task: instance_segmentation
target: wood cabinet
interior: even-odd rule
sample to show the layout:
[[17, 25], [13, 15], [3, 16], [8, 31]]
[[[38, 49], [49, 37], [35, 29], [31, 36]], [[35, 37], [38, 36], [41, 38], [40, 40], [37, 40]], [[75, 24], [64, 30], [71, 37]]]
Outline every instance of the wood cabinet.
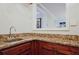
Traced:
[[61, 44], [53, 43], [42, 41], [38, 40], [34, 40], [33, 42], [32, 40], [32, 54], [35, 55], [79, 55], [79, 48], [77, 47], [70, 46]]
[[3, 55], [79, 55], [79, 47], [76, 47], [65, 45], [54, 43], [47, 42], [38, 40], [34, 40], [27, 42], [17, 45], [7, 48], [0, 50], [0, 54]]
[[39, 43], [40, 47], [39, 45], [40, 48], [39, 53], [41, 55], [79, 55], [79, 48], [77, 47], [65, 45], [61, 44], [53, 43], [42, 41], [40, 41]]
[[40, 54], [45, 55], [52, 55], [56, 54], [55, 51], [55, 49], [54, 49], [52, 44], [50, 43], [40, 41], [40, 49], [39, 54], [42, 55]]
[[25, 43], [24, 43], [14, 46], [4, 49], [0, 51], [3, 55], [23, 55], [27, 54], [27, 55], [31, 54], [31, 42], [27, 42]]
[[39, 53], [39, 46], [40, 48], [39, 41], [37, 40], [33, 40], [32, 43], [32, 55], [38, 55]]

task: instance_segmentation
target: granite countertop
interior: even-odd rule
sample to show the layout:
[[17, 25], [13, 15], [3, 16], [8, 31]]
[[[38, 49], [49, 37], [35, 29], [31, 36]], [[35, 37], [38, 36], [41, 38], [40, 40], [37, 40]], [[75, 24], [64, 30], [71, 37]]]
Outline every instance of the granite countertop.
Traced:
[[79, 47], [79, 41], [67, 40], [65, 40], [57, 38], [35, 38], [33, 39], [44, 41], [53, 43], [57, 43], [65, 45], [72, 46]]
[[66, 40], [56, 38], [52, 38], [40, 37], [20, 37], [24, 39], [23, 40], [12, 42], [7, 43], [9, 42], [0, 42], [0, 50], [6, 48], [19, 44], [30, 41], [35, 40], [39, 40], [49, 42], [54, 43], [58, 43], [71, 46], [79, 47], [79, 41]]

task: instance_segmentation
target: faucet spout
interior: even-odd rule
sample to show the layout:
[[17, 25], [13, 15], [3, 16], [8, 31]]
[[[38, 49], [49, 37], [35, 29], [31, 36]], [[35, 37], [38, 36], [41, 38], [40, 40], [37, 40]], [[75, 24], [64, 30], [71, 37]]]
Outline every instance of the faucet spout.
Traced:
[[12, 30], [13, 28], [16, 33], [16, 30], [14, 26], [11, 26], [9, 30], [9, 38], [13, 37], [12, 36]]

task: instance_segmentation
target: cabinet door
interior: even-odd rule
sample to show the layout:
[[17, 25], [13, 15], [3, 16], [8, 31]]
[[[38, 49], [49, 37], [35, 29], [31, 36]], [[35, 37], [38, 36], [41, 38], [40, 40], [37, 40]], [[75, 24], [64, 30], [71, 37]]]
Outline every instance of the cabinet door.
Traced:
[[19, 55], [31, 55], [33, 53], [29, 50], [31, 49], [27, 50], [25, 52], [21, 52], [23, 53]]
[[5, 49], [1, 51], [3, 53], [1, 54], [8, 55], [20, 55], [26, 53], [26, 55], [28, 50], [31, 51], [30, 48], [31, 50], [31, 43], [29, 42], [22, 44], [12, 47]]
[[70, 48], [68, 46], [59, 44], [55, 44], [56, 54], [61, 55], [68, 55], [73, 54], [70, 50]]
[[32, 43], [32, 55], [39, 55], [39, 40], [33, 40]]
[[72, 55], [79, 55], [79, 48], [77, 47], [70, 47], [70, 51], [74, 54]]
[[77, 47], [70, 46], [59, 44], [52, 43], [48, 42], [40, 41], [39, 50], [39, 54], [42, 55], [79, 55], [79, 48]]
[[77, 47], [70, 46], [59, 44], [55, 44], [56, 53], [61, 55], [61, 54], [65, 55], [63, 54], [68, 55], [74, 55], [78, 54], [79, 56], [79, 48]]
[[39, 54], [42, 55], [55, 55], [56, 53], [55, 49], [54, 49], [52, 44], [47, 42], [40, 42], [40, 49]]

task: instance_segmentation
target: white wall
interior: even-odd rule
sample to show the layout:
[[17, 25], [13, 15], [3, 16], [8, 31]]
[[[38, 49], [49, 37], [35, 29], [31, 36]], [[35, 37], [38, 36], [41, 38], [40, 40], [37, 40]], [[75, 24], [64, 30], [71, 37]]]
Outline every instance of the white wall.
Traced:
[[50, 32], [50, 30], [46, 30], [45, 32], [45, 30], [41, 31], [42, 30], [37, 31], [39, 30], [33, 32], [41, 33], [45, 33], [58, 34], [66, 34], [75, 35], [79, 35], [79, 4], [75, 3], [70, 3], [72, 4], [67, 4], [66, 9], [67, 7], [66, 12], [67, 16], [70, 22], [70, 25], [69, 30], [57, 30], [59, 31], [55, 30], [57, 31], [53, 30], [55, 31], [51, 30]]
[[57, 17], [64, 16], [65, 16], [65, 3], [42, 3], [42, 5], [44, 5], [53, 15]]
[[[79, 35], [79, 16], [78, 18], [79, 12], [79, 4], [76, 4], [74, 5], [74, 3], [72, 7], [70, 7], [69, 6], [69, 10], [74, 10], [74, 12], [68, 11], [73, 14], [69, 14], [69, 16], [71, 16], [70, 20], [71, 19], [70, 21], [72, 22], [74, 20], [78, 21], [77, 22], [77, 26], [73, 26], [71, 27], [70, 25], [70, 30], [66, 31], [68, 30], [64, 31], [56, 31], [50, 30], [52, 31], [38, 30], [40, 31], [36, 30], [38, 31], [33, 31], [33, 27], [32, 29], [33, 25], [32, 26], [34, 19], [31, 18], [33, 17], [32, 13], [33, 9], [32, 11], [32, 6], [26, 6], [23, 4], [0, 4], [0, 34], [4, 34], [9, 32], [9, 27], [12, 25], [14, 25], [17, 31], [18, 32], [22, 32], [29, 33], [27, 32], [40, 33], [44, 33], [59, 34], [70, 34], [75, 35], [73, 34]], [[72, 4], [68, 5], [70, 6]], [[76, 5], [76, 8], [75, 6]]]
[[0, 4], [0, 34], [10, 33], [9, 32], [10, 25], [11, 27], [12, 25], [15, 26], [16, 30], [16, 32], [31, 32], [32, 30], [32, 6], [30, 5], [23, 4], [19, 4], [15, 3], [17, 4], [11, 4], [13, 3], [9, 4], [8, 3], [6, 4]]
[[[46, 10], [50, 11], [48, 12], [46, 11], [48, 17], [47, 16], [48, 20], [48, 23], [47, 21], [48, 25], [48, 29], [57, 30], [61, 30], [61, 28], [57, 28], [58, 25], [56, 26], [57, 23], [56, 22], [55, 24], [56, 20], [69, 21], [67, 19], [65, 20], [61, 20], [64, 18], [66, 17], [66, 4], [64, 3], [42, 3], [42, 4], [45, 9]], [[66, 30], [70, 27], [66, 25], [65, 31]], [[62, 28], [63, 30], [65, 29], [63, 28]], [[51, 15], [53, 16], [50, 16]], [[62, 19], [61, 19], [61, 18], [62, 18]]]

